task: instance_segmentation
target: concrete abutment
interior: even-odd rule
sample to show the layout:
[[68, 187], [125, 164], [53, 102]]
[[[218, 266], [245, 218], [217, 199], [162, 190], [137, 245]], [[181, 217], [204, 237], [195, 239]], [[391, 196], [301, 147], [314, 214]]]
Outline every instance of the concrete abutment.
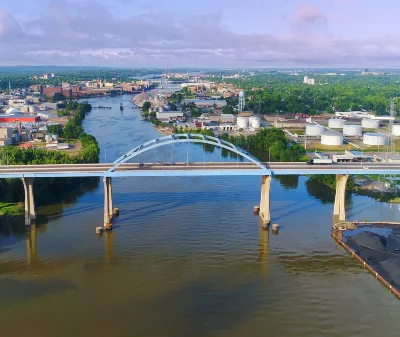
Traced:
[[35, 205], [33, 189], [33, 185], [34, 179], [32, 178], [21, 178], [22, 182], [23, 182], [25, 199], [24, 203], [25, 207], [25, 225], [29, 226], [36, 218]]
[[272, 177], [270, 176], [262, 176], [261, 195], [260, 206], [259, 211], [260, 217], [262, 221], [264, 227], [269, 226], [271, 218], [270, 213], [270, 188]]
[[342, 174], [337, 174], [336, 177], [336, 191], [334, 207], [334, 211], [333, 213], [335, 217], [336, 218], [340, 221], [345, 221], [346, 217], [345, 210], [345, 202], [346, 186], [349, 176], [350, 175]]

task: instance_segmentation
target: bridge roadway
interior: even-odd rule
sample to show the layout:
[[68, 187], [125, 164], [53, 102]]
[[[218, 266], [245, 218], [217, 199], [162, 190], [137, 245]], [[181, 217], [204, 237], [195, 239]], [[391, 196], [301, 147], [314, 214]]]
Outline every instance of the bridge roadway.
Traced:
[[309, 165], [305, 163], [282, 163], [284, 162], [263, 163], [265, 170], [250, 162], [197, 162], [191, 163], [180, 162], [176, 163], [127, 163], [122, 164], [113, 171], [109, 171], [115, 164], [65, 164], [43, 165], [6, 165], [0, 166], [0, 178], [20, 178], [25, 177], [29, 178], [40, 177], [117, 177], [140, 176], [189, 176], [234, 175], [265, 175], [269, 171], [274, 175], [296, 175], [319, 174], [400, 174], [400, 164], [378, 163], [338, 163], [327, 165]]

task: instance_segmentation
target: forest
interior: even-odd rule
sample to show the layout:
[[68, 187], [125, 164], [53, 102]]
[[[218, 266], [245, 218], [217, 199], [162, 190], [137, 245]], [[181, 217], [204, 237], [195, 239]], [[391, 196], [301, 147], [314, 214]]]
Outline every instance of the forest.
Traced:
[[[390, 99], [400, 96], [400, 74], [380, 75], [369, 75], [365, 76], [350, 74], [340, 76], [308, 75], [315, 79], [315, 85], [308, 85], [303, 83], [303, 76], [292, 76], [288, 74], [265, 74], [245, 77], [240, 79], [226, 79], [225, 83], [231, 83], [246, 92], [246, 108], [261, 114], [288, 113], [304, 113], [313, 115], [326, 112], [331, 113], [335, 111], [356, 111], [365, 110], [381, 115], [387, 114], [390, 106]], [[238, 100], [227, 101], [229, 105], [236, 105]], [[400, 102], [396, 100], [397, 110], [400, 113]]]

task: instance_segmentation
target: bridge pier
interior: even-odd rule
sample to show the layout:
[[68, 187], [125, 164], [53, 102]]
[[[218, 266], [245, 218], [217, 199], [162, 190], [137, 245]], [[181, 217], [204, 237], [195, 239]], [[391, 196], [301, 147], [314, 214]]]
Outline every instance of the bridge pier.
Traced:
[[32, 221], [36, 219], [35, 206], [33, 190], [33, 183], [34, 179], [32, 178], [21, 178], [22, 181], [24, 186], [25, 202], [24, 201], [25, 207], [25, 225], [29, 226], [30, 224], [31, 226]]
[[346, 218], [345, 213], [345, 198], [346, 186], [349, 175], [343, 174], [337, 174], [336, 177], [336, 191], [334, 209], [334, 213], [333, 211], [334, 216], [338, 217], [339, 222], [340, 221], [345, 221]]
[[104, 186], [104, 225], [105, 229], [109, 229], [111, 226], [111, 224], [113, 216], [113, 212], [112, 191], [112, 182], [110, 177], [105, 177], [103, 178]]
[[261, 196], [260, 205], [260, 209], [259, 213], [264, 227], [267, 227], [270, 223], [271, 218], [270, 215], [270, 188], [271, 180], [272, 180], [271, 176], [262, 176]]

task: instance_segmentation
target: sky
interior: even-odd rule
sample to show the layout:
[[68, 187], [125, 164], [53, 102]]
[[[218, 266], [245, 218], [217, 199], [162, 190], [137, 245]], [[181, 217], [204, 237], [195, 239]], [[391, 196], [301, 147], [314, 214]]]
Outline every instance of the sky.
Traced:
[[315, 67], [338, 68], [400, 68], [400, 24], [398, 20], [400, 1], [396, 0], [188, 0], [0, 0], [0, 65], [57, 65], [125, 67], [132, 68], [147, 67], [212, 68], [304, 68]]

